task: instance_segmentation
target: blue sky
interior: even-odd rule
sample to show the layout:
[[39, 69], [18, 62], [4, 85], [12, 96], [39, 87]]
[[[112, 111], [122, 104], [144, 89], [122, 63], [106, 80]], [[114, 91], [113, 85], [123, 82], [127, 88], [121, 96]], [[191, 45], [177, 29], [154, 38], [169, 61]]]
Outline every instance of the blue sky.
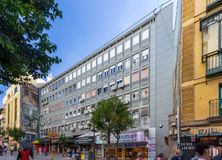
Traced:
[[[146, 15], [151, 12], [158, 7], [158, 3], [161, 4], [168, 0], [57, 0], [59, 7], [63, 12], [63, 19], [58, 19], [52, 24], [52, 28], [49, 32], [49, 36], [52, 42], [57, 43], [57, 50], [54, 55], [58, 56], [62, 59], [62, 63], [58, 65], [53, 65], [50, 72], [53, 77], [64, 71], [95, 50], [130, 26]], [[5, 94], [0, 94], [0, 107], [2, 104], [2, 99]], [[7, 87], [0, 86], [0, 90], [5, 91]]]

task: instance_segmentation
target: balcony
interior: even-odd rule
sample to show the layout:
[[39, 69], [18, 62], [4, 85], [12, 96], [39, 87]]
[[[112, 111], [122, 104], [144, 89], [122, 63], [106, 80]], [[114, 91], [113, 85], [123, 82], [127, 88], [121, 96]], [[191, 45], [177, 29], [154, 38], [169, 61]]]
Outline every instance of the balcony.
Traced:
[[222, 4], [222, 1], [220, 0], [207, 0], [207, 11], [209, 11], [221, 4]]
[[220, 109], [221, 107], [218, 99], [213, 99], [215, 100], [210, 100], [209, 103], [209, 116], [208, 120], [211, 121], [221, 121], [222, 119], [222, 110]]
[[222, 53], [217, 53], [206, 57], [206, 76], [209, 77], [216, 75], [217, 75], [217, 74], [222, 72]]

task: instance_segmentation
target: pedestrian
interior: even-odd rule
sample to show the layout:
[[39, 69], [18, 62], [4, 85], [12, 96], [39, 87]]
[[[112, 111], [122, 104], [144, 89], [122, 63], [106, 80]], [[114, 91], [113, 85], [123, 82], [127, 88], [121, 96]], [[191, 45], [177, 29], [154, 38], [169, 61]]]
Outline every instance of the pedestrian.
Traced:
[[176, 149], [175, 153], [175, 157], [174, 155], [171, 160], [182, 160], [181, 151], [180, 149]]
[[190, 160], [211, 160], [211, 158], [208, 153], [208, 151], [209, 147], [210, 147], [208, 143], [204, 142], [202, 143], [198, 143], [195, 147], [196, 154], [195, 157], [194, 157]]
[[218, 156], [217, 154], [214, 158], [213, 156], [213, 160], [222, 160], [222, 147], [219, 147], [218, 150]]
[[0, 156], [3, 156], [3, 148], [0, 144]]
[[163, 153], [159, 153], [156, 157], [156, 159], [154, 160], [165, 160], [165, 157]]
[[20, 151], [19, 151], [18, 155], [17, 160], [30, 160], [30, 156], [32, 159], [34, 158], [33, 153], [33, 151], [29, 148], [25, 146], [22, 146], [22, 150]]
[[143, 157], [144, 159], [143, 153], [139, 152], [141, 153], [138, 153], [137, 158], [136, 160], [144, 160]]
[[10, 148], [11, 155], [13, 155], [14, 147], [14, 145], [10, 145], [9, 150]]

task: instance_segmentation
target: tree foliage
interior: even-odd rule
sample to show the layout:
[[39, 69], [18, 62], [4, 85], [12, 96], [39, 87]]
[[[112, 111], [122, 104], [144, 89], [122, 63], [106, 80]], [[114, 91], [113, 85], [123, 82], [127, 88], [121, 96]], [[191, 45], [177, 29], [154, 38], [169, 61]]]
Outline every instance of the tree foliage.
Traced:
[[55, 0], [1, 0], [0, 3], [0, 84], [5, 85], [13, 84], [22, 83], [27, 81], [30, 74], [34, 79], [39, 78], [45, 78], [48, 74], [48, 72], [52, 64], [60, 63], [62, 61], [57, 57], [50, 54], [56, 51], [56, 45], [51, 42], [46, 31], [50, 29], [52, 24], [49, 24], [57, 18], [55, 17], [62, 17], [62, 12], [58, 8], [58, 4], [53, 1]]
[[0, 131], [0, 135], [3, 137], [5, 137], [7, 135], [7, 131], [5, 129], [1, 129]]
[[17, 128], [15, 127], [13, 128], [7, 128], [7, 131], [6, 131], [9, 136], [13, 138], [13, 140], [18, 141], [16, 142], [21, 142], [22, 138], [25, 137], [25, 133], [21, 128]]
[[64, 157], [65, 147], [66, 143], [66, 139], [65, 134], [61, 134], [59, 138], [59, 143], [62, 144], [63, 148], [62, 146], [62, 157]]
[[125, 131], [130, 127], [132, 127], [133, 123], [133, 120], [131, 115], [129, 111], [128, 110], [128, 106], [115, 96], [114, 96], [110, 98], [109, 99], [100, 101], [96, 110], [92, 113], [92, 117], [91, 121], [92, 123], [98, 131], [100, 131], [103, 137], [107, 142], [109, 148], [110, 142], [110, 137], [112, 133], [116, 138], [117, 140], [117, 145], [118, 147], [119, 137], [120, 139], [120, 134]]

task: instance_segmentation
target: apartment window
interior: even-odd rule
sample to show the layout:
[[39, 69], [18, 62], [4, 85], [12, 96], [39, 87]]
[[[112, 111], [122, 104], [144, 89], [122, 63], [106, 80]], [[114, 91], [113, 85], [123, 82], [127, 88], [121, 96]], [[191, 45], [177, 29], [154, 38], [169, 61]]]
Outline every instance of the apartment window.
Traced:
[[124, 95], [124, 100], [125, 102], [129, 102], [130, 100], [130, 94], [129, 93]]
[[149, 71], [148, 68], [143, 68], [141, 71], [141, 79], [145, 79], [148, 78]]
[[126, 85], [130, 84], [130, 75], [126, 76], [124, 78], [124, 84]]
[[121, 44], [117, 46], [117, 54], [121, 53], [123, 50], [123, 45]]
[[123, 63], [121, 62], [120, 61], [117, 65], [117, 69], [118, 71], [122, 71], [123, 69]]
[[139, 119], [139, 114], [138, 110], [134, 110], [132, 116], [133, 114], [133, 119], [135, 120]]
[[149, 38], [149, 27], [147, 30], [146, 28], [143, 32], [142, 30], [141, 36], [141, 40], [144, 40]]
[[149, 50], [147, 49], [145, 50], [143, 50], [142, 53], [142, 60], [147, 60], [149, 55]]
[[72, 86], [70, 86], [69, 89], [69, 94], [73, 93], [72, 92]]
[[103, 87], [103, 91], [104, 93], [108, 92], [108, 85], [104, 85]]
[[69, 81], [72, 80], [72, 74], [70, 74], [69, 77]]
[[93, 75], [92, 78], [92, 82], [95, 82], [96, 80], [96, 75]]
[[133, 65], [135, 66], [139, 65], [139, 54], [137, 54], [133, 56]]
[[89, 90], [86, 94], [86, 99], [89, 99], [90, 97], [90, 92]]
[[115, 84], [115, 82], [110, 82], [110, 87], [114, 86]]
[[98, 88], [97, 91], [97, 93], [99, 96], [102, 92], [102, 88]]
[[85, 73], [86, 67], [84, 65], [82, 68], [82, 73]]
[[108, 77], [109, 73], [108, 69], [104, 70], [104, 77]]
[[96, 90], [92, 90], [91, 94], [93, 98], [95, 95], [96, 97]]
[[69, 101], [69, 105], [72, 105], [72, 101], [73, 102], [71, 98]]
[[115, 57], [115, 48], [114, 48], [110, 50], [110, 58]]
[[66, 119], [68, 117], [68, 113], [66, 113]]
[[139, 43], [139, 35], [140, 34], [136, 35], [132, 38], [132, 42], [134, 46], [135, 45]]
[[77, 72], [77, 76], [80, 76], [81, 74], [81, 69], [78, 69]]
[[92, 68], [96, 67], [96, 59], [92, 61]]
[[73, 100], [73, 104], [76, 104], [77, 103], [77, 99], [75, 97]]
[[99, 72], [98, 75], [98, 79], [102, 79], [102, 72]]
[[141, 94], [142, 98], [145, 98], [149, 96], [149, 88], [144, 88], [143, 90], [142, 88]]
[[132, 78], [132, 82], [135, 82], [139, 80], [139, 72], [137, 71], [138, 72], [134, 72]]
[[91, 64], [89, 62], [87, 65], [87, 70], [88, 72], [91, 68]]
[[73, 78], [76, 78], [76, 71], [74, 71], [73, 74]]
[[129, 58], [125, 60], [125, 69], [129, 69], [130, 68], [130, 64], [131, 64], [130, 58]]
[[115, 74], [115, 65], [111, 67], [110, 68], [110, 73], [111, 75]]
[[86, 79], [82, 80], [82, 86], [85, 86], [85, 80]]
[[[65, 95], [69, 94], [68, 93], [68, 88], [65, 88]], [[54, 98], [53, 99], [54, 101]]]
[[103, 55], [103, 60], [104, 62], [108, 60], [108, 52]]
[[132, 100], [137, 100], [139, 97], [139, 91], [134, 91], [132, 94]]
[[77, 89], [77, 85], [75, 83], [73, 86], [73, 91]]
[[102, 56], [101, 56], [97, 58], [97, 65], [100, 65], [102, 62]]
[[122, 78], [120, 79], [119, 79], [116, 81], [117, 85], [122, 83], [123, 82]]
[[85, 94], [84, 92], [81, 96], [81, 99], [84, 100], [85, 100]]
[[77, 84], [77, 89], [80, 89], [81, 87], [81, 83], [79, 81]]
[[87, 82], [85, 83], [89, 84], [91, 80], [91, 77], [88, 77], [87, 80]]
[[130, 48], [131, 46], [131, 40], [129, 38], [128, 40], [124, 42], [124, 50], [126, 50]]
[[[69, 78], [67, 75], [65, 78], [65, 83], [67, 83]], [[53, 89], [54, 91], [54, 86]]]

